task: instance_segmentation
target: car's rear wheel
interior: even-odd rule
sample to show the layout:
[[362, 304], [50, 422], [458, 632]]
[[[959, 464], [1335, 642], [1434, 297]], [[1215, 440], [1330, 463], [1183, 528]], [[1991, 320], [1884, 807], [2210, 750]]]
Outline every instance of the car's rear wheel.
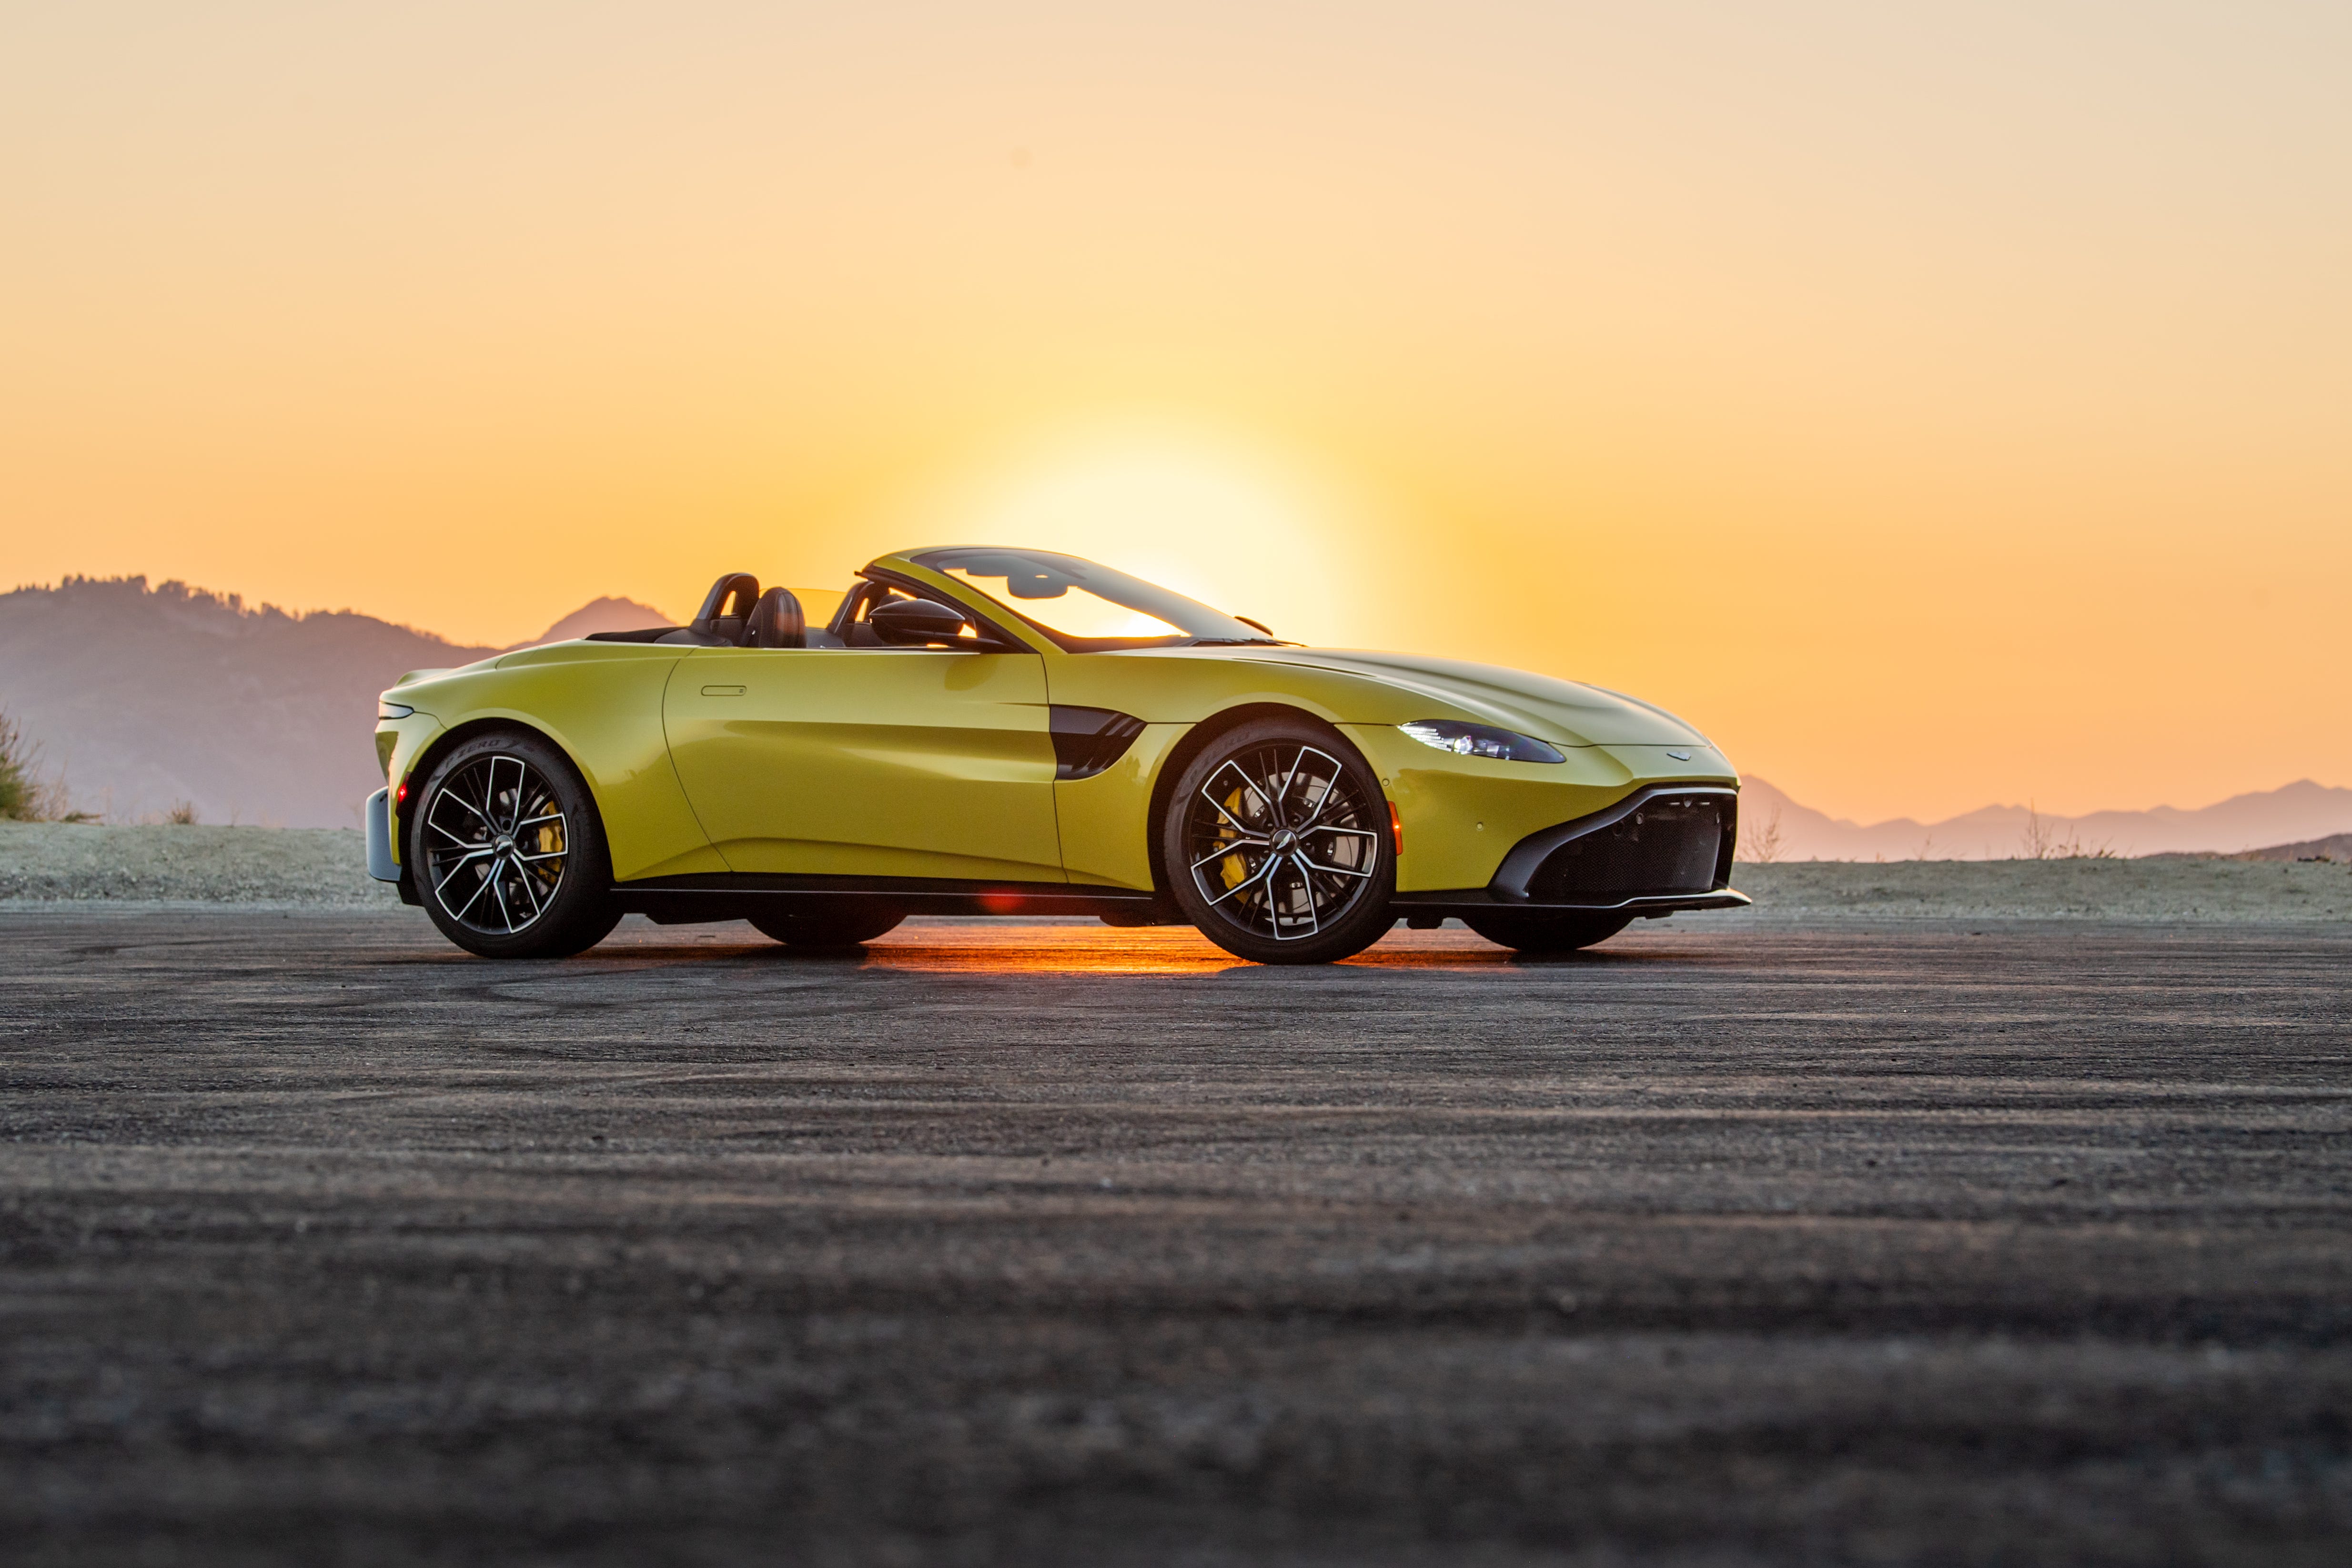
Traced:
[[560, 750], [541, 737], [521, 732], [498, 732], [470, 737], [437, 761], [411, 815], [406, 863], [429, 917], [446, 937], [467, 951], [492, 958], [545, 958], [570, 956], [592, 946], [611, 932], [620, 916], [610, 897], [610, 862], [599, 818], [585, 782]]
[[1186, 917], [1212, 941], [1239, 956], [1265, 963], [1320, 963], [1347, 957], [1370, 946], [1391, 927], [1394, 867], [1389, 813], [1377, 778], [1360, 754], [1333, 729], [1304, 718], [1253, 720], [1216, 737], [1184, 768], [1174, 788], [1161, 829], [1161, 848], [1171, 892]]
[[750, 923], [763, 934], [790, 946], [813, 948], [842, 948], [856, 946], [887, 933], [902, 923], [904, 913], [893, 909], [866, 907], [813, 913], [767, 913], [749, 916]]
[[1620, 933], [1631, 923], [1633, 915], [1608, 912], [1558, 911], [1483, 913], [1463, 916], [1465, 925], [1478, 935], [1499, 945], [1529, 954], [1563, 953], [1592, 946]]

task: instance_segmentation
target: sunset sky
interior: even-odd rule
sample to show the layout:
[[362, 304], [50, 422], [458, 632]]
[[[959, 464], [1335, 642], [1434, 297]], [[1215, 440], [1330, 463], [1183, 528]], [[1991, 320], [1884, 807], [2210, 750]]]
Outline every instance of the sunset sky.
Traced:
[[1066, 548], [1160, 578], [1295, 637], [1480, 657], [1622, 687], [1676, 709], [1797, 799], [1843, 815], [1932, 817], [2030, 797], [2047, 811], [2200, 803], [2304, 778], [2352, 781], [2352, 6], [2334, 3], [1652, 4], [811, 4], [119, 5], [0, 8], [0, 586], [144, 572], [300, 609], [351, 607], [471, 642], [512, 642], [604, 592], [685, 613], [720, 570], [818, 587], [901, 545], [989, 541]]

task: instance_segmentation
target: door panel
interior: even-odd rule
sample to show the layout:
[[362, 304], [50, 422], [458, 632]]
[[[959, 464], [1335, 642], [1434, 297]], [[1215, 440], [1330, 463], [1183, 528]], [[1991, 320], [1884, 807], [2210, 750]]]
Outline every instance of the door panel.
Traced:
[[925, 650], [702, 650], [678, 663], [665, 696], [666, 730], [678, 774], [705, 831], [735, 872], [1034, 881], [1063, 881], [1052, 793], [1055, 769], [1041, 656]]

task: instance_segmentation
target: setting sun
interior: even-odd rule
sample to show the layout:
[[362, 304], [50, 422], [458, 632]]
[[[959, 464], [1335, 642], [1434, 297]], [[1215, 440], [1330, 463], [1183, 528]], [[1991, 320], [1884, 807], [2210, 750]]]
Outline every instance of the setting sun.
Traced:
[[943, 491], [917, 508], [907, 523], [922, 543], [999, 543], [1050, 549], [1096, 559], [1171, 588], [1217, 608], [1263, 622], [1289, 640], [1331, 643], [1360, 642], [1365, 633], [1359, 559], [1361, 520], [1351, 521], [1329, 491], [1233, 444], [1175, 433], [1119, 431], [1052, 443]]

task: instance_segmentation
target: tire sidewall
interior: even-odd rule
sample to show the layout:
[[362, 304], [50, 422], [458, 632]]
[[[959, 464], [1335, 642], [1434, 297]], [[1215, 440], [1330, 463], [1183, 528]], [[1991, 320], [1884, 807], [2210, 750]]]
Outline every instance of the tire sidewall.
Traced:
[[[1268, 964], [1330, 963], [1364, 950], [1394, 925], [1391, 905], [1395, 878], [1394, 845], [1386, 831], [1385, 795], [1376, 772], [1337, 729], [1307, 716], [1253, 719], [1221, 733], [1192, 757], [1179, 775], [1158, 831], [1168, 892], [1184, 916], [1212, 942], [1240, 957]], [[1371, 804], [1379, 848], [1373, 877], [1343, 915], [1315, 936], [1278, 941], [1241, 927], [1205, 903], [1188, 871], [1190, 802], [1214, 770], [1236, 754], [1273, 743], [1310, 745], [1333, 756]]]
[[[570, 956], [593, 946], [609, 933], [619, 919], [610, 899], [610, 859], [600, 817], [584, 780], [562, 750], [539, 736], [520, 731], [492, 731], [470, 737], [442, 756], [431, 769], [404, 828], [405, 860], [428, 917], [450, 942], [478, 956], [494, 958], [542, 958]], [[534, 924], [509, 936], [475, 931], [446, 915], [431, 887], [423, 844], [427, 814], [437, 795], [454, 775], [473, 763], [493, 754], [519, 758], [547, 779], [564, 812], [567, 858], [563, 876], [551, 906]]]

